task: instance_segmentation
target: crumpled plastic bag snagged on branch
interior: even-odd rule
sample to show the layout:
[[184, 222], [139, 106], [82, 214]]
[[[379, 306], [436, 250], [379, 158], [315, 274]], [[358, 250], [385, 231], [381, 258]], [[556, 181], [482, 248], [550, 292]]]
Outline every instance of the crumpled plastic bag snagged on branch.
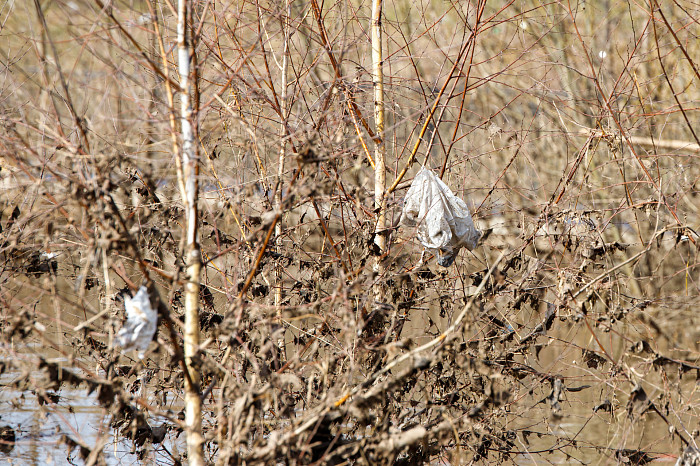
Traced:
[[465, 202], [454, 194], [447, 185], [429, 170], [423, 167], [414, 179], [404, 199], [404, 205], [400, 221], [405, 225], [411, 227], [417, 227], [417, 238], [423, 246], [438, 253], [438, 264], [445, 267], [452, 265], [461, 247], [471, 250], [475, 248], [482, 234], [475, 227], [469, 209]]
[[132, 298], [125, 296], [124, 302], [127, 316], [127, 320], [117, 334], [117, 343], [123, 347], [123, 351], [127, 351], [133, 349], [137, 349], [139, 358], [143, 359], [146, 350], [156, 331], [158, 312], [153, 309], [151, 305], [147, 288], [145, 286], [141, 286], [135, 296]]

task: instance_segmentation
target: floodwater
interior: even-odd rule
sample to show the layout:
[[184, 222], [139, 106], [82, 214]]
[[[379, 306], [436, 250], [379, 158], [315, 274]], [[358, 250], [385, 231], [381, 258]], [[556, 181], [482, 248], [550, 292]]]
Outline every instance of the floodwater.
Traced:
[[[110, 428], [110, 418], [98, 403], [96, 394], [87, 394], [87, 389], [83, 387], [74, 388], [64, 387], [54, 393], [58, 398], [40, 405], [38, 396], [30, 391], [19, 391], [10, 387], [22, 374], [9, 372], [0, 376], [0, 426], [9, 426], [15, 431], [15, 440], [13, 449], [9, 444], [0, 455], [0, 463], [16, 465], [62, 465], [83, 464], [78, 446], [69, 451], [65, 437], [90, 448], [97, 444], [101, 438], [106, 441], [103, 457], [108, 465], [118, 465], [139, 463], [152, 464], [173, 464], [173, 457], [178, 457], [184, 449], [184, 434], [177, 438], [170, 432], [162, 444], [148, 446], [146, 455], [140, 459], [131, 439], [115, 436], [115, 431]], [[166, 420], [149, 418], [152, 427], [161, 424]]]
[[[110, 419], [99, 405], [94, 394], [88, 395], [85, 388], [63, 388], [56, 392], [59, 397], [55, 403], [46, 403], [40, 406], [36, 395], [27, 391], [21, 392], [10, 387], [20, 374], [6, 373], [0, 377], [0, 426], [9, 426], [15, 431], [16, 441], [13, 448], [0, 453], [0, 463], [15, 465], [62, 465], [83, 464], [78, 447], [69, 451], [62, 437], [67, 436], [79, 443], [92, 447], [105, 435], [104, 459], [108, 465], [137, 464], [172, 464], [185, 449], [183, 434], [176, 438], [173, 432], [168, 433], [163, 444], [146, 446], [146, 456], [139, 457], [130, 439], [115, 437], [115, 433], [109, 426]], [[590, 398], [578, 396], [575, 400], [562, 399], [563, 415], [559, 418], [552, 417], [547, 403], [537, 403], [537, 397], [547, 397], [549, 386], [542, 386], [526, 403], [535, 401], [527, 417], [521, 415], [513, 427], [523, 428], [531, 421], [533, 433], [526, 437], [517, 436], [513, 451], [521, 453], [511, 457], [516, 464], [592, 464], [639, 464], [632, 458], [628, 462], [616, 452], [624, 436], [628, 446], [632, 439], [639, 449], [649, 453], [657, 464], [674, 463], [677, 458], [678, 441], [670, 442], [665, 424], [652, 413], [647, 414], [641, 428], [632, 429], [626, 419], [627, 413], [623, 408], [615, 412], [593, 412], [596, 395], [592, 390]], [[153, 426], [167, 421], [150, 418], [149, 423]], [[541, 420], [550, 418], [543, 428]]]
[[[633, 423], [628, 413], [629, 383], [622, 383], [609, 366], [594, 370], [588, 368], [582, 359], [581, 348], [597, 349], [591, 332], [596, 332], [607, 353], [618, 361], [629, 345], [629, 339], [637, 330], [629, 326], [624, 334], [608, 333], [605, 338], [598, 329], [589, 329], [581, 322], [556, 325], [550, 341], [536, 354], [525, 354], [521, 362], [541, 373], [562, 376], [566, 389], [560, 399], [560, 410], [556, 413], [548, 400], [552, 386], [527, 376], [519, 387], [500, 387], [510, 392], [510, 398], [503, 409], [503, 422], [516, 433], [509, 458], [517, 464], [642, 464], [643, 460], [663, 464], [673, 464], [683, 449], [680, 441], [669, 433], [669, 425], [654, 412], [648, 412]], [[69, 450], [64, 438], [91, 448], [104, 441], [104, 458], [107, 464], [174, 464], [185, 451], [184, 436], [171, 429], [161, 444], [146, 444], [145, 448], [138, 447], [110, 427], [111, 418], [84, 386], [74, 387], [64, 384], [51, 401], [40, 403], [35, 392], [19, 389], [13, 382], [36, 378], [15, 372], [6, 372], [0, 376], [0, 428], [8, 426], [16, 433], [14, 447], [0, 448], [0, 464], [83, 464], [78, 447]], [[649, 361], [641, 357], [625, 361], [629, 374], [637, 374], [650, 399], [655, 400], [663, 393], [678, 392], [689, 406], [673, 405], [673, 396], [665, 407], [668, 419], [688, 440], [700, 426], [696, 425], [697, 416], [690, 408], [697, 405], [697, 384], [695, 371], [674, 379], [667, 373], [662, 377], [650, 370]], [[412, 312], [401, 337], [412, 336], [418, 345], [428, 338], [425, 329], [443, 331], [451, 323], [447, 317], [438, 315], [431, 306]], [[13, 349], [19, 354], [41, 355], [57, 362], [58, 353], [35, 345]], [[181, 410], [180, 401], [173, 395], [167, 407], [175, 414]], [[147, 420], [152, 428], [169, 422], [151, 415]], [[150, 404], [158, 404], [154, 393], [148, 391], [144, 396]], [[607, 400], [612, 410], [600, 408]], [[640, 450], [648, 457], [634, 456]], [[76, 367], [63, 360], [72, 371]], [[72, 325], [83, 321], [77, 317]]]

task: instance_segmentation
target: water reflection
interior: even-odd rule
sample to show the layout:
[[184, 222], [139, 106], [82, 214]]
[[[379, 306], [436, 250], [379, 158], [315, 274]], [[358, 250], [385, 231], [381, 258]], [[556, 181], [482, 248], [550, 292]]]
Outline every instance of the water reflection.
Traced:
[[39, 394], [34, 391], [22, 391], [15, 388], [15, 383], [25, 378], [17, 372], [0, 375], [0, 440], [5, 440], [11, 429], [15, 437], [14, 446], [8, 440], [0, 445], [0, 463], [19, 464], [82, 464], [93, 448], [102, 445], [103, 457], [107, 465], [133, 464], [139, 462], [162, 464], [173, 464], [175, 458], [179, 458], [179, 452], [184, 451], [184, 436], [166, 427], [166, 420], [152, 415], [147, 421], [153, 428], [147, 438], [142, 435], [133, 441], [117, 434], [110, 426], [111, 416], [99, 405], [96, 394], [87, 394], [87, 389], [64, 387], [55, 393]]

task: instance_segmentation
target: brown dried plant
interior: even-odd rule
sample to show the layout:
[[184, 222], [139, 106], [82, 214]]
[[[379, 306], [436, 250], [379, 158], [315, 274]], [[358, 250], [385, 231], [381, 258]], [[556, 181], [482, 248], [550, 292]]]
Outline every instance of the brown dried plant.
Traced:
[[[36, 460], [36, 427], [20, 422], [19, 408], [35, 411], [62, 426], [41, 438], [45, 451], [90, 464], [139, 460], [171, 464], [357, 464], [611, 462], [639, 464], [693, 454], [699, 429], [698, 237], [700, 8], [690, 1], [638, 3], [584, 2], [348, 2], [344, 3], [180, 0], [181, 7], [168, 0], [37, 0], [1, 6], [0, 167], [0, 300], [2, 304], [0, 453]], [[475, 221], [485, 233], [478, 249], [463, 252], [451, 268], [440, 267], [399, 221], [404, 194], [420, 164], [431, 169], [471, 206]], [[123, 297], [147, 285], [160, 327], [143, 360], [115, 345], [115, 333], [124, 321]], [[91, 404], [90, 437], [69, 420], [80, 404]]]

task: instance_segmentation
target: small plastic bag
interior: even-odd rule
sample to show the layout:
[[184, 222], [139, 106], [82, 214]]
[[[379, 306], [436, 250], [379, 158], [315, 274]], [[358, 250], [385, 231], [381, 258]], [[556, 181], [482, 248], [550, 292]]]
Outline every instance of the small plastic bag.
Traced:
[[482, 234], [475, 227], [468, 207], [464, 201], [456, 196], [447, 185], [424, 166], [415, 177], [405, 197], [401, 220], [404, 225], [411, 227], [417, 227], [417, 238], [424, 247], [437, 252], [438, 256], [438, 264], [445, 267], [452, 265], [461, 247], [466, 247], [470, 250], [475, 248]]
[[126, 351], [133, 349], [137, 349], [139, 358], [143, 359], [146, 350], [149, 344], [152, 340], [157, 328], [157, 311], [152, 308], [149, 297], [147, 288], [142, 285], [136, 294], [132, 299], [125, 295], [124, 302], [127, 316], [127, 320], [117, 334], [117, 343]]

